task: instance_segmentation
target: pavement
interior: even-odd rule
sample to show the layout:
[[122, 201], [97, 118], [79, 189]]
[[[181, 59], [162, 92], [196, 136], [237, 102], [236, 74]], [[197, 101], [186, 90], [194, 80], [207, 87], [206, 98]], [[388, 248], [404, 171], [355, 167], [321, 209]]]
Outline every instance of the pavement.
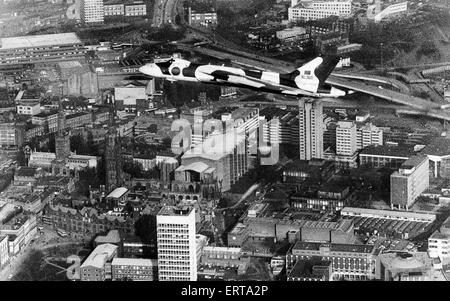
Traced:
[[19, 254], [11, 258], [9, 264], [5, 268], [0, 271], [0, 281], [8, 281], [10, 277], [18, 272], [21, 265], [24, 261], [30, 254], [32, 250], [41, 250], [43, 251], [50, 248], [61, 246], [72, 245], [80, 242], [68, 240], [67, 238], [62, 238], [57, 235], [55, 230], [51, 226], [38, 224], [38, 227], [44, 227], [41, 234], [38, 233], [32, 242], [21, 250]]

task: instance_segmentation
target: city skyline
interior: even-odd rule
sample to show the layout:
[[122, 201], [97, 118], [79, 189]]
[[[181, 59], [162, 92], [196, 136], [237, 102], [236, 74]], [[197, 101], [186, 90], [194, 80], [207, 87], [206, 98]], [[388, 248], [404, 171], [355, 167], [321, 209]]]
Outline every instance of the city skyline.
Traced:
[[296, 281], [335, 282], [450, 281], [450, 84], [447, 72], [450, 67], [450, 1], [324, 0], [84, 0], [19, 2], [0, 0], [0, 281], [145, 281], [157, 283], [175, 282], [166, 295], [216, 298], [220, 296], [273, 296], [278, 284], [287, 291], [304, 287]]

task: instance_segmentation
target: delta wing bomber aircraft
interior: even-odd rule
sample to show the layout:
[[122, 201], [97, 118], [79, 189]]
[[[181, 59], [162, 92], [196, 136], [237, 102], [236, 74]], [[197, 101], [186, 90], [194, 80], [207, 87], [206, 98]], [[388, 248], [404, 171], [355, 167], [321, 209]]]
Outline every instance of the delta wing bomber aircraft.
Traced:
[[165, 61], [143, 65], [138, 71], [149, 76], [157, 78], [162, 78], [172, 81], [185, 81], [224, 85], [248, 88], [261, 91], [273, 93], [297, 96], [324, 97], [338, 97], [345, 96], [346, 92], [324, 83], [339, 61], [339, 57], [335, 56], [317, 57], [290, 73], [280, 73], [246, 69], [209, 64], [207, 65], [197, 64], [183, 59], [175, 58], [170, 58]]

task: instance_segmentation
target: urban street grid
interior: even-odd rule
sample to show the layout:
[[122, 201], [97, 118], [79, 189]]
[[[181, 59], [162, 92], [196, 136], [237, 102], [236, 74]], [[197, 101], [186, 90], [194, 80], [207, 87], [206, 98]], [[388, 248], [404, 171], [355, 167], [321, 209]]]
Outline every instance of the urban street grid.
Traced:
[[269, 281], [450, 281], [450, 78], [450, 0], [55, 0], [21, 1], [0, 0], [0, 281], [216, 281], [266, 281], [264, 285], [231, 286], [220, 292], [212, 282], [202, 288], [188, 283], [176, 294], [197, 296], [234, 295], [263, 295], [270, 292]]

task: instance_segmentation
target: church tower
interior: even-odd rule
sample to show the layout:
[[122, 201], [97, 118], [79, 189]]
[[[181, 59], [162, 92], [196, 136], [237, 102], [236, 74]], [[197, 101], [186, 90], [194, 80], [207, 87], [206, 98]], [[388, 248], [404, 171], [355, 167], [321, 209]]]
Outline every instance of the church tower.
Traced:
[[52, 164], [52, 173], [55, 175], [66, 175], [67, 171], [66, 167], [67, 161], [70, 155], [70, 133], [66, 126], [66, 118], [64, 110], [62, 106], [62, 101], [61, 99], [59, 104], [58, 119], [58, 129], [57, 133], [55, 137], [55, 154], [56, 158]]
[[109, 111], [109, 126], [105, 141], [105, 151], [104, 155], [106, 172], [106, 190], [109, 192], [118, 187], [122, 186], [124, 182], [123, 170], [123, 166], [120, 142], [118, 138], [116, 125], [115, 124], [115, 113], [114, 106], [111, 95], [108, 95]]

